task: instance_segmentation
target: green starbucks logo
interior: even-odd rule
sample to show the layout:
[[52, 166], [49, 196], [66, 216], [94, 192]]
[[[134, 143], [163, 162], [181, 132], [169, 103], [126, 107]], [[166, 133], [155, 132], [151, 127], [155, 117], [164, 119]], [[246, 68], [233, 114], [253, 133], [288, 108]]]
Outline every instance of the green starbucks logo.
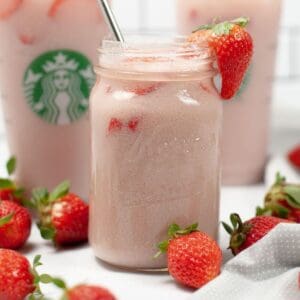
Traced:
[[88, 59], [81, 53], [69, 50], [55, 50], [43, 54], [35, 59], [29, 66], [25, 73], [24, 80], [24, 90], [26, 99], [32, 111], [42, 119], [51, 124], [57, 124], [62, 125], [74, 122], [82, 117], [88, 111], [88, 102], [90, 91], [95, 81], [95, 75], [93, 71], [92, 65]]

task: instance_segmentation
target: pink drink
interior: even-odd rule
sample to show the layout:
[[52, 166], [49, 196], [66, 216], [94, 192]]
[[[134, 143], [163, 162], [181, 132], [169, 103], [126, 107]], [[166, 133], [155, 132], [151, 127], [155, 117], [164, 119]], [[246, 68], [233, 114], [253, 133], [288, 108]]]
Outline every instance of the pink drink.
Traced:
[[200, 51], [184, 52], [182, 43], [173, 47], [169, 43], [160, 45], [152, 42], [130, 45], [127, 51], [120, 49], [118, 43], [106, 42], [101, 50], [99, 73], [100, 77], [91, 95], [92, 167], [90, 218], [90, 241], [97, 257], [109, 263], [123, 267], [143, 269], [166, 267], [165, 257], [154, 259], [153, 255], [157, 252], [156, 243], [165, 239], [168, 226], [175, 222], [182, 226], [186, 226], [199, 221], [199, 228], [216, 238], [218, 229], [219, 187], [219, 142], [221, 126], [222, 104], [212, 82], [215, 72], [212, 68], [212, 59], [205, 48]]
[[93, 65], [96, 61], [96, 50], [102, 37], [106, 32], [106, 27], [97, 7], [96, 1], [82, 0], [57, 1], [53, 0], [3, 0], [0, 4], [0, 34], [1, 38], [0, 57], [0, 84], [7, 134], [11, 153], [18, 157], [17, 180], [29, 190], [35, 186], [44, 186], [51, 188], [64, 179], [71, 180], [74, 192], [84, 197], [88, 196], [89, 161], [89, 135], [88, 104], [89, 92], [95, 80]]
[[248, 29], [254, 40], [254, 58], [240, 92], [233, 101], [224, 103], [223, 144], [222, 156], [223, 184], [249, 184], [261, 181], [267, 157], [269, 126], [271, 91], [278, 30], [280, 15], [281, 0], [258, 0], [254, 1], [242, 0], [177, 0], [178, 14], [177, 20], [179, 32], [186, 34], [190, 32], [201, 24], [210, 23], [214, 17], [218, 17], [222, 20], [228, 20], [242, 16], [250, 17], [250, 23]]

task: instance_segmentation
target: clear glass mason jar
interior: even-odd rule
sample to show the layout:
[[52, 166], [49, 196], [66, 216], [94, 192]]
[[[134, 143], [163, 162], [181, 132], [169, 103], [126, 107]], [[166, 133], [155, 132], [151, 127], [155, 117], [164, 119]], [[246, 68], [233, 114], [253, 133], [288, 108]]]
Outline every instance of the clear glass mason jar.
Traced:
[[217, 239], [219, 203], [219, 182], [220, 164], [219, 160], [222, 113], [222, 105], [212, 79], [216, 72], [214, 68], [214, 59], [207, 47], [191, 49], [180, 39], [173, 41], [159, 41], [155, 38], [125, 44], [109, 41], [104, 42], [100, 52], [99, 67], [95, 68], [99, 77], [90, 99], [92, 158], [91, 190], [90, 199], [90, 241], [96, 256], [107, 262], [121, 267], [141, 269], [158, 269], [166, 266], [166, 260], [164, 256], [154, 259], [157, 243], [165, 239], [168, 226], [173, 223], [187, 226], [198, 221], [200, 229]]

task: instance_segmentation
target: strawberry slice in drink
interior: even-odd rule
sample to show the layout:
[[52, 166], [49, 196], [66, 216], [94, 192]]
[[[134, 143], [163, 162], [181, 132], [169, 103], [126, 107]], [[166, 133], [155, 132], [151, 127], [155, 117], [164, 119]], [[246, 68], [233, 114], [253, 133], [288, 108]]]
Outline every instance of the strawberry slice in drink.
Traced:
[[133, 87], [131, 87], [125, 88], [125, 91], [133, 93], [139, 96], [144, 96], [153, 92], [157, 90], [161, 84], [157, 83], [152, 83], [154, 84], [149, 84], [137, 85]]
[[111, 133], [121, 131], [122, 127], [123, 127], [123, 123], [117, 118], [111, 118], [109, 122], [108, 128], [108, 132]]
[[238, 91], [241, 85], [252, 58], [253, 54], [253, 41], [251, 36], [245, 29], [249, 21], [247, 18], [241, 18], [231, 21], [227, 21], [217, 24], [204, 25], [199, 27], [188, 39], [188, 43], [195, 45], [203, 46], [203, 43], [206, 42], [217, 58], [218, 66], [222, 79], [221, 97], [226, 100], [231, 99]]
[[10, 16], [19, 8], [23, 1], [24, 0], [0, 0], [0, 19], [4, 19], [9, 17]]
[[23, 34], [22, 33], [19, 37], [20, 40], [22, 44], [26, 45], [30, 45], [34, 43], [35, 39], [35, 37], [31, 35]]

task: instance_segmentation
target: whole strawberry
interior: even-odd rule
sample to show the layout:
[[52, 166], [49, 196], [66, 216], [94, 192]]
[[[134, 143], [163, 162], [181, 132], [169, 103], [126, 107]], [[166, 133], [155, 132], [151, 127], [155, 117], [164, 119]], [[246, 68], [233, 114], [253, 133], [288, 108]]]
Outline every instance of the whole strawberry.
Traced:
[[40, 283], [46, 284], [52, 282], [57, 282], [60, 280], [51, 277], [47, 274], [38, 275], [36, 268], [41, 265], [42, 265], [40, 261], [41, 256], [39, 255], [34, 258], [33, 267], [31, 268], [30, 264], [27, 258], [15, 251], [6, 249], [0, 249], [0, 299], [3, 300], [45, 299], [41, 291], [40, 287]]
[[69, 182], [65, 181], [54, 189], [53, 193], [49, 193], [45, 188], [34, 189], [33, 193], [32, 202], [37, 209], [39, 217], [39, 222], [38, 224], [42, 237], [48, 240], [52, 240], [57, 245], [65, 245], [76, 244], [87, 241], [88, 237], [88, 231], [89, 209], [88, 205], [84, 201], [74, 194], [69, 193], [70, 186]]
[[239, 18], [231, 21], [227, 21], [217, 24], [204, 25], [195, 30], [192, 35], [188, 38], [188, 42], [194, 44], [201, 44], [202, 46], [205, 40], [216, 56], [219, 70], [222, 78], [221, 98], [226, 99], [230, 99], [238, 92], [251, 61], [253, 54], [253, 41], [251, 36], [245, 29], [249, 21], [247, 18]]
[[269, 216], [257, 216], [245, 222], [243, 222], [238, 214], [235, 213], [230, 215], [230, 219], [232, 224], [232, 227], [227, 224], [222, 222], [224, 228], [231, 236], [230, 240], [229, 249], [231, 249], [233, 254], [236, 255], [247, 248], [251, 246], [261, 239], [266, 235], [276, 226], [281, 223], [285, 223], [289, 221], [275, 217]]
[[89, 285], [78, 285], [66, 291], [63, 299], [66, 300], [83, 300], [81, 299], [90, 300], [116, 300], [116, 298], [106, 289], [101, 287]]
[[173, 224], [168, 229], [169, 240], [163, 242], [158, 245], [160, 251], [157, 255], [164, 252], [167, 252], [168, 267], [170, 275], [177, 281], [180, 283], [193, 288], [199, 288], [207, 283], [219, 275], [222, 261], [222, 253], [220, 248], [214, 240], [206, 234], [197, 230], [198, 224], [193, 224], [193, 225], [182, 230], [177, 224]]
[[23, 246], [27, 240], [30, 234], [31, 228], [31, 218], [29, 213], [27, 209], [13, 202], [7, 201], [0, 201], [0, 248], [13, 249], [17, 249]]
[[293, 166], [299, 170], [300, 170], [300, 145], [297, 146], [292, 150], [288, 153], [288, 159], [289, 161]]
[[270, 215], [282, 218], [287, 219], [294, 222], [300, 223], [300, 184], [294, 184], [286, 182], [286, 178], [277, 173], [276, 176], [275, 182], [267, 193], [264, 200], [264, 208], [257, 207], [257, 215]]
[[[23, 194], [24, 192], [23, 188], [18, 187], [14, 181], [10, 178], [0, 178], [0, 200], [6, 200], [14, 202], [18, 204], [23, 204], [24, 200]], [[9, 177], [13, 174], [16, 168], [16, 159], [15, 157], [11, 157], [8, 161], [6, 165], [7, 172]]]

